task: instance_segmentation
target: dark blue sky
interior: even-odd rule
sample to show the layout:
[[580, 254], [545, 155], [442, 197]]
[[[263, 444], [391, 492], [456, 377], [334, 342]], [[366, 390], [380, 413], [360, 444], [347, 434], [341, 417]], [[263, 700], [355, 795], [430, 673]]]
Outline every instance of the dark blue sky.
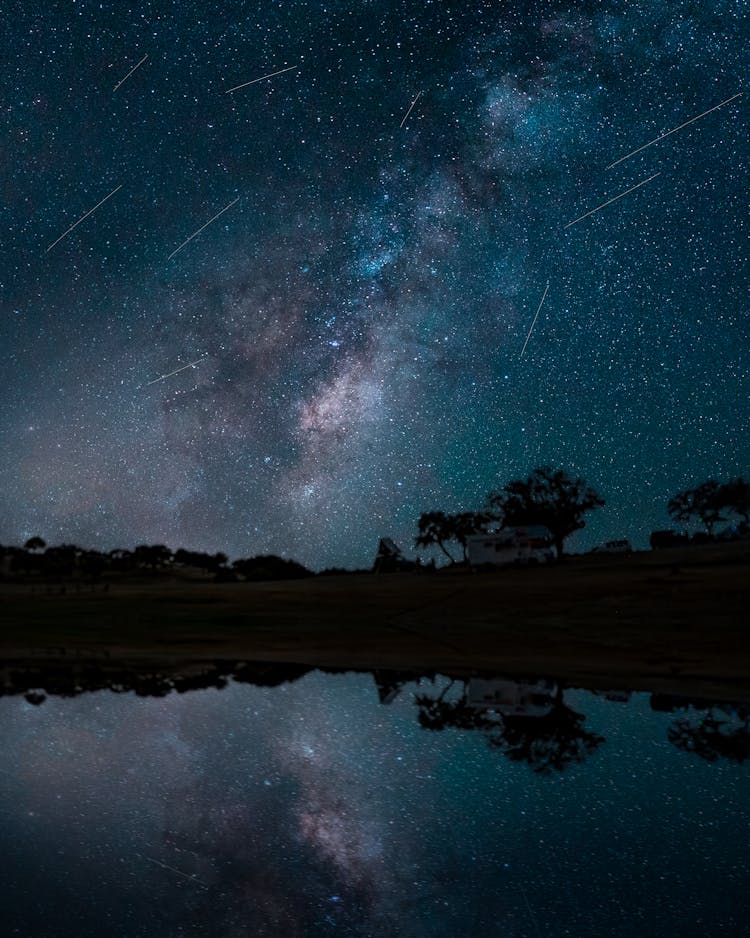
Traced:
[[[488, 491], [547, 462], [583, 476], [606, 500], [576, 544], [625, 535], [643, 546], [651, 528], [665, 526], [667, 498], [691, 483], [749, 472], [748, 145], [746, 76], [750, 65], [750, 36], [744, 3], [463, 4], [441, 3], [141, 3], [13, 3], [3, 22], [1, 312], [4, 388], [0, 404], [0, 542], [19, 542], [32, 535], [104, 549], [147, 541], [240, 555], [281, 552], [314, 566], [368, 564], [382, 534], [409, 546], [421, 511], [479, 509]], [[610, 169], [619, 157], [740, 92], [736, 99]], [[653, 180], [571, 227], [567, 223], [657, 173]], [[119, 185], [113, 196], [48, 251], [48, 246]], [[233, 200], [237, 202], [169, 259], [185, 240]], [[521, 351], [547, 282], [550, 288], [522, 358]], [[230, 88], [287, 67], [287, 72], [228, 93]]]

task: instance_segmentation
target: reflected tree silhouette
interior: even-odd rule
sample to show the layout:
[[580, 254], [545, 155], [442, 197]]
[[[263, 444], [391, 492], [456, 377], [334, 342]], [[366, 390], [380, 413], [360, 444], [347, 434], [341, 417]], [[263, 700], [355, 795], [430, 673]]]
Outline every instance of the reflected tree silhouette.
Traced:
[[732, 762], [740, 763], [750, 760], [750, 711], [744, 708], [738, 709], [716, 705], [705, 711], [690, 711], [676, 718], [667, 733], [669, 741], [679, 749], [685, 752], [692, 753], [709, 762], [715, 762], [722, 758]]
[[418, 709], [418, 722], [424, 729], [439, 731], [448, 728], [467, 730], [480, 730], [492, 737], [493, 732], [502, 729], [502, 717], [498, 714], [478, 709], [469, 705], [466, 696], [465, 682], [457, 682], [464, 686], [460, 697], [452, 699], [446, 698], [447, 693], [458, 683], [452, 678], [437, 698], [428, 693], [414, 693], [414, 699]]
[[[566, 704], [564, 698], [564, 685], [558, 684], [551, 711], [544, 715], [503, 715], [491, 709], [482, 709], [471, 705], [467, 698], [467, 685], [462, 681], [451, 680], [438, 696], [425, 692], [415, 693], [414, 699], [418, 709], [418, 721], [423, 728], [435, 731], [450, 728], [465, 730], [477, 730], [483, 733], [490, 748], [500, 752], [512, 761], [527, 763], [536, 773], [545, 774], [562, 771], [571, 765], [581, 763], [604, 743], [606, 738], [585, 728], [585, 716]], [[459, 697], [450, 697], [449, 693], [458, 682], [462, 687]]]
[[509, 716], [504, 719], [504, 732], [501, 742], [490, 741], [490, 747], [500, 749], [511, 761], [527, 763], [536, 773], [543, 774], [562, 771], [571, 765], [582, 762], [605, 742], [605, 737], [585, 729], [585, 715], [574, 710], [563, 701], [563, 685], [559, 685], [551, 712], [543, 716]]

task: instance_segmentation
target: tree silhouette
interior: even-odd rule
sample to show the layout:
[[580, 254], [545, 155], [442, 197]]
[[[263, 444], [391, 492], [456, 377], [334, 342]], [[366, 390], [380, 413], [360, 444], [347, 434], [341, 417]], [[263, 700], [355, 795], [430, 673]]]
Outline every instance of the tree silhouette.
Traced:
[[490, 736], [502, 728], [502, 719], [500, 715], [472, 707], [467, 702], [465, 684], [460, 697], [453, 699], [446, 699], [446, 695], [455, 685], [456, 681], [452, 679], [437, 697], [425, 692], [414, 694], [414, 700], [418, 708], [418, 722], [425, 730], [440, 731], [447, 728], [467, 730], [479, 730]]
[[750, 759], [750, 710], [738, 711], [734, 712], [735, 720], [731, 719], [732, 714], [723, 707], [717, 705], [705, 711], [695, 711], [679, 716], [669, 728], [667, 733], [669, 741], [679, 749], [685, 752], [692, 753], [709, 762], [725, 759], [734, 762], [741, 763]]
[[467, 539], [470, 535], [482, 531], [493, 517], [487, 513], [469, 513], [447, 514], [441, 511], [425, 512], [419, 517], [418, 526], [419, 533], [415, 540], [415, 547], [429, 547], [434, 545], [438, 547], [451, 563], [456, 563], [456, 560], [447, 549], [446, 542], [455, 541], [460, 545], [464, 562], [467, 558]]
[[687, 534], [678, 533], [671, 530], [660, 530], [651, 532], [649, 542], [652, 549], [658, 549], [675, 547], [685, 545], [689, 543], [689, 538]]
[[562, 771], [572, 764], [581, 763], [606, 740], [603, 736], [589, 731], [584, 727], [585, 716], [575, 711], [563, 702], [564, 685], [558, 685], [553, 706], [548, 714], [541, 716], [505, 716], [502, 738], [489, 740], [491, 747], [500, 749], [511, 761], [527, 763], [537, 774], [549, 774], [555, 771]]
[[225, 568], [228, 560], [227, 555], [221, 552], [212, 555], [204, 552], [191, 551], [180, 548], [174, 553], [174, 562], [179, 566], [184, 566], [193, 567], [209, 573], [217, 574]]
[[127, 571], [131, 570], [135, 564], [135, 560], [133, 552], [126, 549], [118, 548], [110, 551], [108, 555], [109, 564], [111, 569], [119, 571]]
[[485, 512], [480, 513], [469, 512], [465, 513], [459, 513], [448, 517], [453, 533], [453, 538], [461, 546], [464, 563], [468, 560], [467, 549], [467, 540], [469, 536], [482, 532], [493, 519], [493, 515]]
[[275, 555], [263, 555], [254, 557], [235, 560], [232, 565], [233, 570], [249, 581], [263, 581], [301, 579], [313, 575], [311, 571], [296, 561], [279, 557]]
[[729, 510], [743, 519], [746, 524], [750, 524], [750, 483], [740, 477], [719, 486], [718, 501], [721, 507]]
[[97, 579], [108, 566], [108, 560], [107, 556], [97, 551], [84, 551], [81, 555], [79, 562], [82, 572], [93, 579]]
[[538, 467], [526, 480], [511, 481], [498, 492], [491, 492], [488, 499], [491, 509], [500, 510], [505, 526], [540, 525], [546, 526], [552, 534], [556, 548], [558, 559], [562, 559], [565, 539], [573, 532], [586, 526], [582, 516], [587, 512], [605, 504], [604, 500], [580, 478], [575, 479], [562, 470], [554, 470], [548, 466]]
[[448, 728], [480, 731], [485, 737], [490, 748], [500, 752], [512, 761], [527, 763], [538, 775], [564, 771], [568, 766], [585, 761], [605, 740], [603, 736], [589, 731], [584, 727], [585, 716], [575, 711], [564, 702], [564, 685], [558, 685], [550, 712], [544, 715], [503, 715], [490, 708], [481, 708], [470, 705], [467, 699], [467, 688], [464, 684], [460, 697], [449, 699], [447, 695], [457, 682], [452, 679], [437, 697], [426, 692], [415, 693], [414, 698], [418, 708], [418, 722], [425, 729], [438, 731]]
[[58, 576], [72, 576], [74, 570], [83, 551], [75, 545], [69, 544], [64, 544], [53, 547], [47, 547], [42, 556], [43, 560], [43, 570], [47, 575]]
[[705, 527], [709, 537], [713, 536], [713, 529], [716, 523], [726, 520], [721, 514], [724, 496], [722, 492], [723, 487], [716, 480], [709, 480], [693, 488], [678, 493], [669, 501], [667, 509], [670, 516], [676, 521], [687, 525], [696, 517]]
[[135, 547], [133, 554], [135, 561], [138, 565], [150, 567], [154, 570], [169, 563], [173, 558], [172, 551], [164, 545], [140, 545]]
[[415, 540], [415, 547], [429, 547], [435, 544], [451, 563], [456, 563], [455, 559], [446, 548], [445, 542], [453, 539], [453, 530], [448, 516], [444, 512], [435, 511], [423, 513], [418, 520], [418, 529], [419, 533]]
[[45, 541], [41, 537], [35, 536], [27, 540], [24, 545], [24, 549], [34, 552], [41, 551], [47, 546]]

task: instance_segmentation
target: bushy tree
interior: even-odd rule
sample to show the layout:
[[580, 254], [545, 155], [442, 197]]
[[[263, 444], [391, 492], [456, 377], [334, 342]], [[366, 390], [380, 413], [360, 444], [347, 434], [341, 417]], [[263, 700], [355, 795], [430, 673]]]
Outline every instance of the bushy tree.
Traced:
[[133, 556], [138, 565], [151, 567], [153, 569], [163, 566], [171, 562], [173, 558], [172, 551], [164, 545], [139, 545], [134, 549]]
[[180, 548], [174, 553], [174, 561], [177, 565], [197, 568], [206, 572], [217, 574], [225, 568], [228, 560], [227, 555], [221, 552], [212, 555], [204, 552], [191, 551]]
[[468, 560], [467, 549], [467, 543], [468, 537], [486, 530], [487, 526], [493, 519], [493, 515], [486, 512], [466, 512], [448, 516], [453, 530], [453, 538], [461, 547], [464, 562]]
[[563, 771], [571, 765], [583, 762], [605, 742], [604, 737], [586, 728], [584, 715], [574, 710], [564, 702], [564, 685], [559, 684], [549, 712], [543, 715], [502, 715], [491, 708], [479, 708], [468, 704], [466, 682], [461, 682], [460, 694], [448, 695], [458, 681], [451, 680], [438, 696], [423, 690], [414, 694], [419, 725], [424, 729], [438, 731], [448, 728], [480, 731], [490, 748], [501, 753], [511, 761], [525, 763], [536, 773], [545, 774]]
[[25, 542], [24, 547], [26, 550], [35, 552], [44, 550], [47, 545], [41, 537], [35, 536], [29, 539]]
[[718, 498], [721, 507], [741, 517], [746, 524], [750, 524], [750, 483], [740, 477], [720, 486]]
[[676, 494], [669, 502], [667, 508], [669, 515], [676, 521], [686, 525], [697, 519], [700, 523], [704, 525], [709, 536], [713, 535], [714, 525], [727, 519], [721, 513], [725, 496], [722, 491], [723, 487], [715, 480], [711, 479], [693, 488], [685, 490]]
[[705, 711], [689, 711], [676, 718], [668, 730], [668, 740], [682, 751], [694, 754], [707, 761], [714, 762], [720, 759], [741, 763], [750, 760], [750, 712], [746, 708], [735, 711], [729, 706], [716, 705]]
[[437, 546], [451, 563], [456, 563], [456, 558], [447, 550], [446, 543], [455, 542], [461, 547], [463, 560], [467, 560], [467, 540], [470, 535], [484, 530], [491, 519], [491, 515], [487, 513], [473, 513], [469, 512], [454, 514], [447, 514], [441, 511], [423, 512], [418, 521], [418, 529], [419, 533], [415, 539], [415, 546], [422, 548]]
[[296, 561], [279, 557], [275, 555], [265, 555], [235, 560], [232, 565], [233, 570], [249, 581], [282, 580], [298, 579], [314, 575], [311, 571]]
[[575, 711], [564, 702], [562, 685], [558, 685], [554, 703], [549, 713], [543, 716], [508, 716], [504, 718], [504, 731], [500, 740], [491, 740], [490, 745], [501, 750], [511, 761], [527, 763], [537, 774], [549, 774], [554, 771], [563, 772], [568, 766], [582, 762], [600, 747], [605, 740], [603, 736], [587, 729], [585, 725], [585, 716]]
[[548, 528], [552, 534], [559, 559], [563, 557], [564, 541], [572, 532], [586, 527], [582, 516], [587, 512], [606, 503], [582, 478], [574, 478], [562, 470], [554, 470], [548, 466], [538, 467], [526, 480], [509, 481], [500, 491], [490, 493], [488, 499], [491, 510], [499, 512], [505, 526], [542, 525]]

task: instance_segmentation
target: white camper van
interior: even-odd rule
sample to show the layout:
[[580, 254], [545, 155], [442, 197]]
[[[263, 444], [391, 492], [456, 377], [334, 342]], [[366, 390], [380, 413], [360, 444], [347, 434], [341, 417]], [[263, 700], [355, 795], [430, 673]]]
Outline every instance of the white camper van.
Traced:
[[470, 707], [479, 710], [492, 710], [505, 716], [521, 715], [525, 716], [540, 717], [548, 715], [553, 710], [556, 687], [554, 683], [545, 679], [532, 682], [517, 682], [509, 679], [470, 677], [467, 686], [467, 702]]
[[471, 567], [492, 566], [548, 564], [556, 558], [551, 532], [545, 526], [526, 526], [528, 527], [504, 528], [496, 532], [472, 535], [467, 538], [467, 552]]

